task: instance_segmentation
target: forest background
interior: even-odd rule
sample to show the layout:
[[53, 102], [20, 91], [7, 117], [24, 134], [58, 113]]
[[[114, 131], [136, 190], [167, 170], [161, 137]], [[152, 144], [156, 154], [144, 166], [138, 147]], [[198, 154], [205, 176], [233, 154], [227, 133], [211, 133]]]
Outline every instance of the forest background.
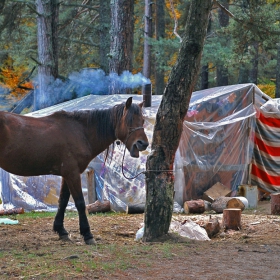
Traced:
[[[183, 31], [190, 2], [186, 0], [129, 1], [125, 0], [65, 0], [61, 1], [51, 0], [0, 0], [0, 82], [2, 87], [8, 89], [8, 93], [20, 99], [34, 87], [33, 81], [37, 75], [37, 69], [42, 63], [38, 57], [38, 5], [48, 2], [55, 6], [57, 13], [53, 19], [56, 24], [55, 46], [57, 46], [57, 72], [55, 78], [65, 80], [72, 73], [87, 68], [101, 69], [107, 74], [113, 71], [120, 75], [125, 71], [129, 71], [134, 74], [141, 73], [152, 81], [153, 94], [162, 94], [172, 68], [176, 61]], [[222, 0], [214, 5], [210, 16], [207, 35], [202, 58], [200, 75], [196, 86], [196, 90], [241, 83], [254, 83], [267, 94], [273, 98], [280, 97], [280, 12], [280, 1], [265, 1], [255, 0], [233, 1]], [[130, 58], [127, 64], [120, 65], [117, 69], [114, 60], [117, 34], [121, 34], [122, 27], [115, 21], [116, 15], [123, 18], [129, 26], [121, 39], [130, 43], [125, 55]], [[145, 42], [149, 47], [150, 55], [145, 54]], [[148, 18], [150, 30], [146, 29], [145, 22]], [[148, 64], [150, 69], [147, 73], [144, 68]], [[125, 61], [123, 57], [118, 57], [118, 61]], [[147, 6], [149, 10], [149, 18], [147, 14]], [[140, 89], [134, 92], [142, 93]]]

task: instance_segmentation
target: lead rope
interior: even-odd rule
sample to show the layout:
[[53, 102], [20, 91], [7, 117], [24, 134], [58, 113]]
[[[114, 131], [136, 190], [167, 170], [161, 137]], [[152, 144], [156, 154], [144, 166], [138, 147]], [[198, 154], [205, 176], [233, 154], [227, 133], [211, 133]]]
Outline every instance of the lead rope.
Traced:
[[[143, 171], [132, 177], [127, 177], [124, 173], [124, 160], [126, 149], [126, 144], [128, 140], [128, 139], [131, 135], [134, 132], [139, 129], [145, 128], [142, 127], [139, 127], [135, 128], [131, 130], [130, 129], [129, 135], [128, 135], [124, 144], [125, 144], [123, 156], [122, 161], [122, 166], [121, 164], [122, 169], [122, 173], [125, 178], [130, 180], [134, 179], [139, 176], [139, 175], [148, 173], [149, 172], [173, 172], [173, 170], [149, 170]], [[119, 145], [118, 142], [117, 145]]]

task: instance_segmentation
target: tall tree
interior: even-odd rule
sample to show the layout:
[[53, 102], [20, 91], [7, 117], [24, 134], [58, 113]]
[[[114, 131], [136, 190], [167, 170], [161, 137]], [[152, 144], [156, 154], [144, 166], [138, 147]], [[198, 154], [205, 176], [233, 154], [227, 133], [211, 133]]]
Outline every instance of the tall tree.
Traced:
[[[143, 74], [146, 78], [150, 78], [151, 74], [151, 41], [150, 41], [152, 37], [152, 8], [153, 2], [150, 0], [145, 0], [145, 6], [144, 25], [144, 48], [143, 67]], [[142, 90], [142, 94], [146, 93], [145, 92], [145, 87], [143, 87]]]
[[[225, 66], [223, 61], [219, 61], [217, 64], [216, 72], [217, 78], [216, 80], [217, 86], [221, 86], [228, 85], [229, 81], [228, 80], [228, 68]], [[228, 26], [229, 22], [229, 17], [227, 13], [225, 13], [225, 11], [220, 8], [219, 7], [218, 13], [219, 23], [221, 28], [224, 28]], [[227, 10], [229, 7], [229, 0], [222, 0], [219, 2], [221, 2]], [[222, 42], [222, 46], [224, 46], [225, 47], [228, 41], [227, 38], [223, 38], [225, 39]]]
[[39, 62], [38, 73], [38, 86], [35, 92], [34, 99], [34, 109], [36, 110], [41, 109], [50, 105], [49, 100], [51, 97], [48, 88], [53, 81], [58, 77], [58, 43], [57, 32], [59, 5], [57, 0], [36, 0], [37, 16], [38, 58]]
[[[165, 11], [164, 9], [165, 5], [165, 1], [163, 0], [156, 0], [155, 11], [155, 30], [156, 40], [164, 39], [165, 35]], [[164, 84], [164, 72], [163, 68], [161, 64], [163, 60], [161, 57], [156, 56], [155, 73], [155, 93], [158, 95], [163, 93], [165, 85]]]
[[198, 77], [201, 56], [208, 23], [209, 15], [212, 5], [212, 0], [192, 0], [186, 26], [184, 32], [182, 41], [176, 64], [173, 67], [156, 116], [156, 121], [153, 134], [151, 152], [147, 159], [146, 168], [147, 172], [146, 179], [147, 192], [146, 195], [145, 218], [145, 227], [143, 241], [151, 241], [167, 233], [171, 222], [173, 206], [174, 181], [173, 166], [176, 151], [178, 147], [183, 127], [183, 121], [188, 109], [190, 99]]
[[132, 59], [133, 43], [134, 21], [133, 17], [134, 11], [134, 0], [111, 0], [111, 35], [110, 58], [109, 65], [110, 71], [115, 73], [120, 74], [125, 70], [132, 71]]
[[110, 4], [110, 0], [100, 0], [99, 9], [100, 26], [99, 24], [100, 48], [99, 47], [100, 56], [100, 67], [107, 75], [109, 72], [109, 62], [108, 58], [110, 51], [110, 29], [111, 17]]

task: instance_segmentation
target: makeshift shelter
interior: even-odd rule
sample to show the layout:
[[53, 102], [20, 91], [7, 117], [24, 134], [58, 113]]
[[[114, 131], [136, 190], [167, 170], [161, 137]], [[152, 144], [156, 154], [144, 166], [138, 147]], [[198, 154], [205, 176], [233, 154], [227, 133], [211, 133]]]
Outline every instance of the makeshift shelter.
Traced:
[[[179, 146], [176, 154], [174, 166], [175, 180], [175, 200], [181, 207], [186, 200], [201, 198], [204, 192], [217, 182], [221, 182], [234, 194], [240, 184], [250, 184], [250, 166], [253, 152], [256, 117], [262, 105], [270, 98], [259, 90], [254, 84], [240, 84], [194, 92], [191, 99], [189, 109], [185, 118], [183, 131]], [[86, 203], [91, 203], [97, 200], [110, 200], [112, 209], [116, 211], [125, 211], [127, 206], [145, 203], [145, 175], [140, 172], [145, 171], [146, 158], [150, 151], [150, 147], [137, 159], [131, 158], [122, 145], [112, 149], [106, 162], [104, 164], [104, 157], [102, 153], [90, 163], [87, 169], [82, 175], [82, 182]], [[49, 210], [56, 209], [61, 181], [60, 177], [50, 175], [33, 177], [23, 177], [10, 174], [2, 170], [1, 174], [3, 207], [7, 208], [16, 207], [22, 207], [28, 210], [44, 209]], [[105, 108], [126, 100], [128, 95], [88, 95], [88, 96], [76, 99], [29, 114], [35, 117], [46, 115], [62, 109], [67, 111]], [[157, 111], [161, 100], [161, 96], [152, 96], [152, 107], [144, 108], [145, 129], [150, 142], [152, 141], [153, 128]], [[141, 102], [143, 97], [139, 95], [133, 95], [134, 102]], [[126, 176], [132, 179], [126, 179], [123, 175], [123, 171]], [[75, 205], [69, 202], [69, 208]]]
[[280, 122], [280, 99], [273, 99], [264, 104], [260, 109], [260, 113], [257, 119], [256, 124], [255, 144], [254, 149], [252, 164], [251, 181], [252, 184], [257, 185], [261, 189], [263, 193], [271, 193], [280, 192]]

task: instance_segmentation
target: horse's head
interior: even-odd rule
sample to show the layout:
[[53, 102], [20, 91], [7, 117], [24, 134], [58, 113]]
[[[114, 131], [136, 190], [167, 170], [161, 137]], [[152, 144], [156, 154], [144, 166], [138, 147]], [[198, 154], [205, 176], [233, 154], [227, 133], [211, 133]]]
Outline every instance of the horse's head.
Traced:
[[144, 151], [148, 147], [149, 143], [143, 127], [144, 119], [142, 113], [142, 109], [143, 103], [137, 104], [132, 104], [132, 97], [127, 99], [127, 100], [123, 108], [121, 119], [117, 128], [117, 138], [121, 140], [129, 151], [131, 156], [138, 158], [139, 156], [139, 151]]

